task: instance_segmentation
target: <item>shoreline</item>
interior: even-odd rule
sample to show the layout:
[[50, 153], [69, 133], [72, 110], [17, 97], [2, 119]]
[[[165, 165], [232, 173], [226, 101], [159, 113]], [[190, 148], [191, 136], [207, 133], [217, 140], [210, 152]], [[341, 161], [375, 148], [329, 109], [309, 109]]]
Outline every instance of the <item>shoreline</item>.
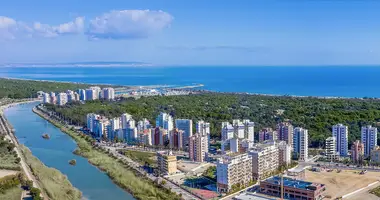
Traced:
[[[72, 152], [72, 153], [82, 157], [86, 158], [89, 163], [97, 168], [106, 174], [112, 181], [115, 184], [127, 192], [131, 194], [134, 198], [139, 199], [144, 199], [135, 194], [136, 192], [125, 184], [118, 180], [122, 177], [113, 176], [116, 172], [109, 169], [98, 162], [98, 164], [90, 160], [91, 156], [86, 154], [92, 151], [96, 154], [103, 154], [114, 162], [120, 163], [121, 161], [105, 153], [94, 148], [90, 145], [88, 141], [81, 137], [73, 131], [70, 130], [63, 125], [49, 118], [34, 107], [32, 111], [37, 115], [42, 118], [46, 120], [53, 125], [58, 128], [64, 133], [70, 136], [75, 142], [78, 148]], [[141, 176], [138, 172], [131, 168], [127, 165], [123, 165], [124, 169], [134, 174], [138, 177], [140, 181], [145, 182], [144, 184], [151, 183], [153, 187], [156, 187], [161, 190], [164, 192], [166, 191], [161, 189], [163, 188], [158, 188], [158, 186], [154, 185], [156, 183], [151, 182], [146, 178]], [[134, 184], [139, 184], [138, 182]]]

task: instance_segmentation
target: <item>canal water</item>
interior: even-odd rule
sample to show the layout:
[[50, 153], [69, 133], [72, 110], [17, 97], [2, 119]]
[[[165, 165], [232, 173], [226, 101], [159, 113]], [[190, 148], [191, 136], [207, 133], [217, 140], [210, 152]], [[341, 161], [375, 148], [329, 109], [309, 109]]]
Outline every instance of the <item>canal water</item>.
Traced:
[[[57, 169], [67, 176], [71, 183], [83, 193], [84, 199], [95, 200], [130, 200], [134, 199], [131, 194], [128, 193], [113, 183], [109, 177], [90, 163], [85, 158], [72, 154], [73, 150], [75, 150], [76, 145], [73, 139], [48, 122], [32, 112], [32, 108], [38, 103], [30, 103], [28, 104], [18, 105], [5, 110], [5, 115], [16, 131], [16, 136], [20, 142], [29, 148], [36, 157], [46, 165]], [[41, 137], [44, 132], [50, 135], [50, 139], [46, 140]], [[72, 159], [76, 159], [76, 166], [69, 165], [68, 161]]]

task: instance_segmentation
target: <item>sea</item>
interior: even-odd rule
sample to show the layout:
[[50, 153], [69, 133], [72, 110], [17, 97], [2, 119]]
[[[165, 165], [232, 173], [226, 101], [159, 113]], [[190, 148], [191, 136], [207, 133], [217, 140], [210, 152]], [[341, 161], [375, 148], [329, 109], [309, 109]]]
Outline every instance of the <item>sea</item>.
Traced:
[[0, 76], [4, 77], [28, 79], [78, 82], [100, 84], [108, 84], [142, 86], [156, 85], [177, 86], [188, 86], [200, 84], [204, 85], [201, 89], [222, 92], [242, 92], [262, 94], [284, 95], [307, 96], [340, 97], [380, 97], [380, 66], [261, 66], [263, 67], [255, 66], [251, 67], [247, 66], [199, 66], [193, 67], [189, 66], [171, 67], [158, 66], [124, 67], [88, 67], [63, 67], [59, 66], [43, 67], [13, 67], [0, 67]]

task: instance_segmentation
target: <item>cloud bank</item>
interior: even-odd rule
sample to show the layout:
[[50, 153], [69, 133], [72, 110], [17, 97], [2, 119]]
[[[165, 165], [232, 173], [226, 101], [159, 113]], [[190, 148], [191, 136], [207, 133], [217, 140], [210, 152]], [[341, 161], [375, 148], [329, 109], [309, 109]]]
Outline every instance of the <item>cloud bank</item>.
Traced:
[[245, 46], [225, 45], [218, 45], [216, 46], [163, 46], [160, 48], [167, 50], [171, 50], [175, 51], [182, 50], [203, 51], [214, 50], [228, 50], [232, 51], [251, 52], [262, 52], [268, 50], [267, 48], [258, 46], [253, 46], [255, 47], [249, 46]]
[[73, 21], [57, 25], [44, 24], [40, 22], [26, 23], [27, 22], [18, 21], [10, 17], [0, 16], [0, 39], [11, 40], [22, 38], [52, 38], [69, 34], [86, 34], [91, 40], [106, 39], [135, 39], [146, 38], [170, 26], [173, 18], [170, 14], [160, 10], [159, 11], [143, 10], [115, 10], [103, 14], [90, 20], [88, 27], [85, 27], [85, 17], [78, 17]]
[[43, 24], [39, 22], [29, 23], [24, 22], [20, 21], [15, 21], [17, 20], [4, 16], [0, 16], [0, 39], [11, 40], [22, 38], [34, 38], [38, 37], [47, 38], [52, 38], [57, 37], [61, 35], [68, 34], [77, 34], [83, 32], [84, 26], [84, 17], [77, 17], [74, 21], [66, 23], [61, 24], [56, 26], [52, 26], [47, 24]]
[[161, 10], [157, 11], [145, 10], [123, 10], [119, 11], [112, 11], [104, 14], [90, 21], [90, 24], [87, 32], [86, 33], [90, 38], [97, 39], [133, 39], [146, 38], [156, 33], [169, 26], [173, 19], [171, 15]]

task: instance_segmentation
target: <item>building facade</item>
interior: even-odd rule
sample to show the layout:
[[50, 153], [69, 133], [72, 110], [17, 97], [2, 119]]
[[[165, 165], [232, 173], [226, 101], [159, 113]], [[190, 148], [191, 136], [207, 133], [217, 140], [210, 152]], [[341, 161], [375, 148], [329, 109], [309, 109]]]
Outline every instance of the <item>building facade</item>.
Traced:
[[249, 154], [245, 153], [245, 154], [236, 155], [232, 156], [224, 156], [218, 160], [217, 165], [217, 188], [218, 192], [223, 193], [229, 192], [233, 188], [231, 187], [238, 184], [243, 185], [247, 185], [253, 180], [252, 173], [252, 159]]
[[285, 141], [281, 141], [277, 143], [277, 144], [279, 151], [279, 166], [287, 166], [291, 164], [291, 158], [292, 146]]
[[336, 146], [335, 144], [336, 149], [336, 153], [337, 151], [341, 157], [346, 157], [348, 154], [348, 127], [342, 124], [337, 124], [332, 127], [332, 136], [335, 137], [336, 141]]
[[[183, 142], [182, 142], [185, 146], [189, 145], [189, 139], [193, 134], [193, 124], [192, 120], [186, 119], [176, 119], [175, 122], [175, 126], [178, 130], [182, 130], [184, 133], [183, 138]], [[169, 129], [170, 132], [173, 129]]]
[[175, 155], [170, 151], [166, 152], [167, 151], [160, 151], [156, 153], [157, 157], [157, 168], [160, 175], [168, 175], [173, 174], [177, 172], [177, 159]]
[[253, 156], [252, 157], [252, 175], [255, 180], [260, 180], [264, 178], [269, 177], [271, 173], [278, 169], [279, 165], [279, 149], [276, 145], [275, 142], [266, 142], [268, 143], [259, 144], [255, 144], [253, 148], [249, 151], [249, 155]]
[[371, 155], [371, 150], [375, 148], [377, 145], [377, 128], [370, 125], [362, 127], [361, 128], [361, 141], [364, 145], [364, 156], [367, 157]]
[[65, 105], [68, 101], [68, 97], [66, 93], [59, 93], [57, 97], [57, 104], [61, 106]]
[[156, 121], [156, 127], [161, 127], [169, 131], [172, 130], [173, 130], [174, 126], [173, 121], [173, 117], [170, 115], [166, 113], [162, 113], [162, 112], [157, 116]]
[[334, 137], [328, 137], [325, 142], [325, 153], [327, 160], [331, 162], [339, 160], [339, 153], [337, 152], [336, 143], [337, 145], [336, 138]]
[[202, 136], [201, 134], [197, 133], [196, 133], [189, 138], [189, 156], [190, 160], [197, 162], [204, 162], [207, 158], [208, 151], [206, 150], [208, 149], [207, 136]]
[[354, 163], [361, 163], [364, 159], [364, 144], [362, 143], [358, 140], [357, 140], [352, 144], [351, 149], [351, 158]]
[[277, 131], [275, 131], [271, 128], [263, 128], [263, 129], [259, 131], [259, 142], [270, 141], [276, 141], [278, 138]]
[[281, 122], [283, 123], [279, 123], [277, 126], [278, 139], [282, 141], [286, 141], [286, 143], [292, 146], [293, 142], [293, 127], [291, 123], [287, 122]]
[[296, 127], [295, 129], [294, 127], [293, 146], [293, 152], [300, 161], [307, 161], [308, 159], [308, 131], [309, 130], [298, 127]]

